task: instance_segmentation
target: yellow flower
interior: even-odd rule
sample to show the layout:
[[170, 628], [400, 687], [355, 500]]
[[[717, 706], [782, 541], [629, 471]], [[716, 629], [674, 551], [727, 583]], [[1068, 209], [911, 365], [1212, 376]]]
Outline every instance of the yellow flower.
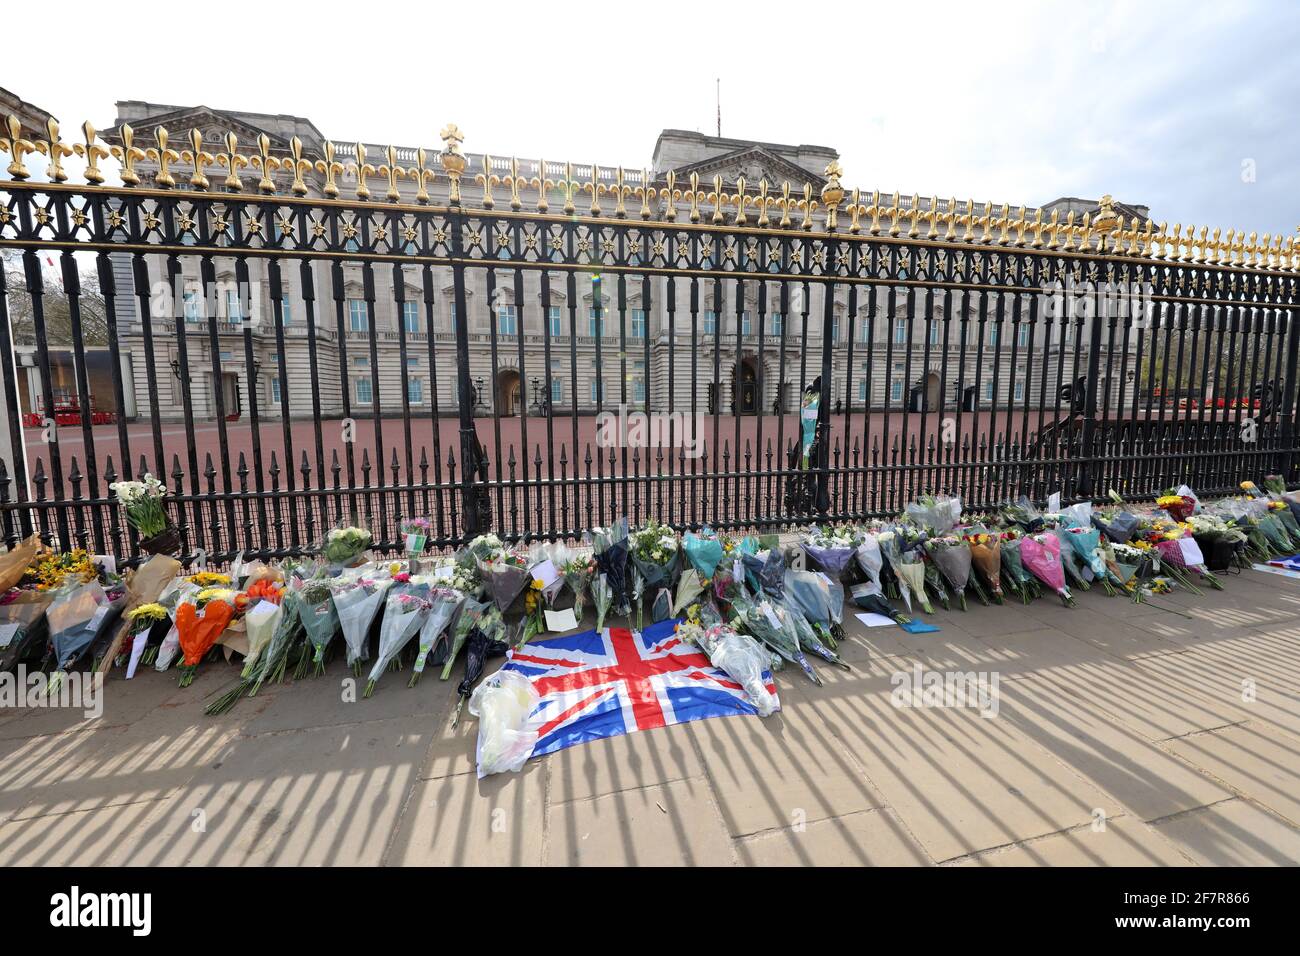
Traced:
[[231, 583], [231, 579], [229, 575], [220, 572], [200, 571], [190, 576], [189, 581], [194, 584], [202, 588], [208, 588], [220, 585], [226, 585]]
[[532, 589], [539, 591], [543, 589], [544, 585], [543, 581], [539, 578], [534, 578], [531, 585]]

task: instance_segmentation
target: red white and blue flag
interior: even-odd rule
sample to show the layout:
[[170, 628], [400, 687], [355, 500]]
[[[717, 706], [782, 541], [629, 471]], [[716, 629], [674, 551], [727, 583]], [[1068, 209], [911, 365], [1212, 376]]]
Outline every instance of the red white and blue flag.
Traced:
[[[757, 713], [740, 685], [714, 666], [698, 648], [675, 637], [674, 621], [668, 620], [636, 632], [625, 628], [611, 628], [535, 641], [511, 652], [503, 670], [514, 670], [530, 678], [542, 700], [532, 716], [541, 723], [533, 757], [587, 741], [705, 718]], [[777, 693], [770, 672], [763, 673], [770, 693]]]

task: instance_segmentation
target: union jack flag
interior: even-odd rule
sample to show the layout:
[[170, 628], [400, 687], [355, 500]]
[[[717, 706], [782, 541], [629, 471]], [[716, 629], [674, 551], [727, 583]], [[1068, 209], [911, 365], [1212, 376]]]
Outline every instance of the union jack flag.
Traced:
[[[539, 756], [587, 741], [704, 718], [757, 713], [739, 684], [711, 665], [709, 658], [694, 646], [675, 637], [673, 620], [668, 620], [636, 632], [625, 628], [611, 628], [535, 641], [510, 652], [503, 670], [515, 670], [528, 677], [542, 698], [534, 716], [542, 721], [533, 755]], [[777, 693], [770, 672], [763, 675], [770, 692]]]

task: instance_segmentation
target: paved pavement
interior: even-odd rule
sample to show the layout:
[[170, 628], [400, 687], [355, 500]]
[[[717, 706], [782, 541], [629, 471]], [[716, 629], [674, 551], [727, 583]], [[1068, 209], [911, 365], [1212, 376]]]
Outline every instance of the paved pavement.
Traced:
[[[1227, 592], [1165, 598], [1186, 617], [1089, 592], [1072, 611], [1050, 602], [936, 614], [941, 633], [922, 636], [852, 623], [846, 653], [852, 673], [821, 667], [825, 687], [787, 671], [777, 677], [784, 710], [772, 718], [713, 719], [592, 743], [530, 762], [522, 773], [475, 780], [475, 720], [449, 728], [455, 685], [428, 678], [414, 690], [393, 674], [370, 700], [343, 701], [341, 664], [322, 678], [271, 688], [218, 719], [201, 714], [207, 695], [225, 686], [234, 668], [205, 665], [191, 689], [177, 689], [174, 674], [109, 680], [104, 717], [92, 722], [70, 711], [0, 712], [0, 864], [708, 864], [1177, 865], [1296, 864], [1300, 850], [1300, 582], [1252, 572], [1229, 579]], [[960, 708], [893, 706], [891, 676], [922, 670], [989, 672], [999, 677], [996, 716]]]

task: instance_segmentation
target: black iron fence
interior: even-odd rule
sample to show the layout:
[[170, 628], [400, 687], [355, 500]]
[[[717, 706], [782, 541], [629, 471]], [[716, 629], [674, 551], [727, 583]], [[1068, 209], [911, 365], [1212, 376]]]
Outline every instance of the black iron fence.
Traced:
[[[288, 555], [310, 547], [332, 524], [366, 522], [391, 547], [402, 515], [431, 515], [440, 547], [490, 528], [511, 539], [571, 536], [623, 514], [683, 526], [760, 527], [891, 514], [918, 493], [955, 492], [974, 508], [1018, 496], [1145, 497], [1183, 481], [1211, 493], [1274, 470], [1296, 478], [1297, 251], [1294, 240], [1123, 221], [1107, 197], [1081, 219], [1040, 210], [844, 193], [837, 163], [797, 186], [691, 178], [464, 155], [452, 126], [439, 153], [388, 150], [377, 168], [361, 146], [309, 156], [296, 139], [277, 152], [264, 137], [245, 155], [231, 133], [214, 159], [193, 132], [183, 153], [168, 148], [165, 129], [145, 151], [125, 125], [111, 135], [120, 186], [103, 185], [106, 150], [87, 129], [85, 185], [70, 184], [64, 165], [74, 154], [51, 126], [42, 138], [0, 140], [13, 162], [0, 186], [1, 364], [9, 454], [0, 459], [0, 523], [8, 543], [37, 529], [49, 542], [131, 557], [138, 549], [108, 486], [149, 472], [165, 479], [186, 555]], [[37, 151], [49, 161], [49, 182], [32, 182], [24, 163]]]

